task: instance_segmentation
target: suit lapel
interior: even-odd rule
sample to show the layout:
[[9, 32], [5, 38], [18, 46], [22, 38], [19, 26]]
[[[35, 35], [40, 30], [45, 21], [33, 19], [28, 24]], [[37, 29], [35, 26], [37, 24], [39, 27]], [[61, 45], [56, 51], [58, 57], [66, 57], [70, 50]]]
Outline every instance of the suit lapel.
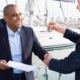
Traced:
[[7, 30], [6, 26], [4, 26], [3, 28], [2, 26], [1, 33], [2, 34], [4, 43], [7, 50], [7, 52], [9, 56], [10, 60], [12, 60], [12, 58], [10, 48], [9, 43]]
[[[25, 49], [28, 48], [28, 41], [29, 39], [27, 31], [23, 28], [26, 28], [22, 26], [20, 31], [21, 35], [22, 48], [22, 54], [23, 52], [22, 57], [24, 59], [26, 59], [27, 58], [29, 54], [28, 55], [29, 51], [28, 53], [29, 50]], [[24, 53], [28, 52], [27, 53], [27, 54]]]

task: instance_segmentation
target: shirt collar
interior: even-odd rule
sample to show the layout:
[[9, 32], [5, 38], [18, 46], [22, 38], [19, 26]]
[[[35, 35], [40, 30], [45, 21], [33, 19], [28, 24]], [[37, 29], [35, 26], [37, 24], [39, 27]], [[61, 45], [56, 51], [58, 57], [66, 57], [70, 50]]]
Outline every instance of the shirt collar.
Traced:
[[10, 36], [16, 33], [16, 32], [20, 33], [20, 27], [15, 33], [9, 28], [8, 24], [7, 27], [8, 35]]

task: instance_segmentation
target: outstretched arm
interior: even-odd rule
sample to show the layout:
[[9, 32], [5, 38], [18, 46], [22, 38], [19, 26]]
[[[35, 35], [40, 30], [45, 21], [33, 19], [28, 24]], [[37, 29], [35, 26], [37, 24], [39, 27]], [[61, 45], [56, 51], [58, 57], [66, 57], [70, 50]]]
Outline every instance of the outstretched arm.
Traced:
[[71, 30], [61, 26], [61, 25], [58, 24], [54, 22], [50, 22], [49, 21], [48, 26], [51, 30], [54, 30], [58, 32], [63, 34], [64, 37], [75, 43], [77, 43], [78, 39], [79, 41], [80, 35], [80, 34], [77, 33]]
[[44, 60], [45, 64], [49, 67], [49, 69], [53, 70], [57, 72], [64, 73], [65, 74], [73, 72], [80, 68], [80, 41], [79, 41], [75, 51], [71, 52], [71, 54], [67, 57], [63, 59], [57, 60], [59, 59], [52, 58], [52, 56], [50, 55], [47, 56], [47, 59]]

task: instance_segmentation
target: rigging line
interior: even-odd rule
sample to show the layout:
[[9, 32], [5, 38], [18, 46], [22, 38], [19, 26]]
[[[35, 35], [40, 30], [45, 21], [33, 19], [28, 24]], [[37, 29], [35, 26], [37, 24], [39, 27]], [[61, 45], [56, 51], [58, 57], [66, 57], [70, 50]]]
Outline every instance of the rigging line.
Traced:
[[39, 13], [40, 13], [40, 7], [39, 9], [38, 1], [36, 0], [37, 5]]
[[60, 0], [59, 3], [60, 1], [60, 6], [64, 19], [65, 19], [64, 11], [63, 10], [62, 5]]
[[29, 0], [28, 0], [26, 4], [25, 10], [27, 10], [25, 11], [29, 10]]
[[8, 5], [8, 1], [6, 0], [7, 5]]

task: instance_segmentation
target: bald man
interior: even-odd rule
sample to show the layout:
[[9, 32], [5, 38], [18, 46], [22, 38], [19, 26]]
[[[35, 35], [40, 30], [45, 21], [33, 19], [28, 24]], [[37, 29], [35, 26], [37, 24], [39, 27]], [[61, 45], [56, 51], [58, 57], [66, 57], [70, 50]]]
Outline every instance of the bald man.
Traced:
[[[19, 9], [16, 5], [12, 4], [8, 4], [10, 5], [5, 6], [3, 11], [4, 17], [4, 19], [6, 23], [4, 23], [6, 24], [2, 23], [3, 27], [0, 28], [0, 62], [7, 64], [8, 61], [10, 60], [18, 62], [27, 64], [32, 65], [32, 52], [34, 52], [34, 54], [38, 56], [43, 62], [44, 58], [46, 59], [46, 55], [49, 53], [47, 51], [43, 49], [38, 40], [35, 34], [34, 33], [33, 29], [29, 27], [22, 26], [22, 18], [21, 13]], [[34, 78], [33, 71], [29, 72], [25, 72], [21, 70], [11, 68], [2, 64], [0, 64], [0, 80], [34, 80]]]

